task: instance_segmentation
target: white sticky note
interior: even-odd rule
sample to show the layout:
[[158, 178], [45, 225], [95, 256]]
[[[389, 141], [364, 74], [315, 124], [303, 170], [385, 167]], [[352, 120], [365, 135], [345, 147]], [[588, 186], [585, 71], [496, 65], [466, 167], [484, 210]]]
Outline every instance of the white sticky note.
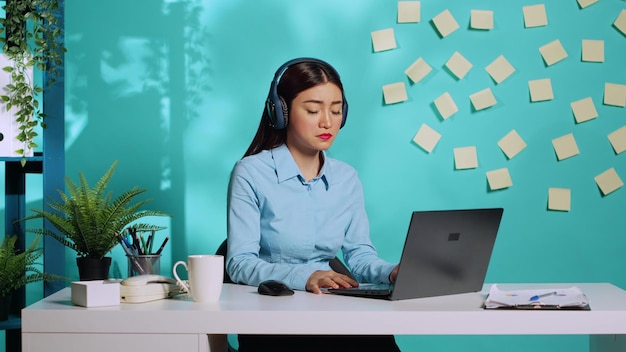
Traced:
[[513, 73], [515, 72], [515, 69], [503, 55], [501, 55], [497, 58], [486, 67], [486, 70], [495, 82], [499, 84], [507, 78]]
[[485, 89], [480, 91], [471, 95], [470, 94], [470, 99], [475, 110], [482, 110], [490, 107], [496, 104], [497, 102], [490, 88]]
[[563, 188], [549, 188], [548, 193], [548, 210], [567, 211], [571, 211], [571, 189]]
[[470, 27], [474, 29], [478, 29], [487, 30], [493, 29], [494, 25], [494, 20], [493, 11], [487, 10], [470, 10]]
[[593, 102], [591, 97], [588, 97], [571, 103], [571, 108], [574, 114], [575, 119], [577, 123], [581, 123], [598, 117], [598, 113]]
[[616, 154], [620, 154], [626, 150], [626, 125], [612, 132], [607, 136]]
[[532, 80], [528, 82], [528, 83], [531, 100], [532, 102], [545, 101], [554, 99], [554, 95], [553, 92], [550, 77], [545, 79]]
[[398, 1], [398, 14], [397, 23], [415, 23], [420, 22], [421, 18], [421, 1]]
[[399, 82], [390, 84], [383, 86], [383, 92], [385, 104], [393, 104], [404, 101], [408, 100], [406, 89], [404, 82]]
[[557, 39], [539, 48], [539, 50], [547, 66], [550, 66], [568, 57], [568, 55], [565, 50], [560, 41]]
[[600, 0], [577, 0], [578, 4], [579, 4], [580, 8], [585, 8], [593, 4], [594, 4]]
[[478, 168], [478, 161], [476, 147], [474, 146], [468, 146], [466, 147], [462, 147], [454, 148], [453, 152], [455, 161], [455, 167], [457, 170]]
[[491, 190], [497, 190], [507, 188], [512, 186], [512, 180], [508, 168], [500, 168], [502, 169], [493, 170], [486, 173], [488, 181], [489, 186]]
[[383, 29], [384, 30], [373, 31], [371, 34], [373, 44], [374, 52], [378, 52], [383, 51], [394, 49], [397, 47], [393, 28]]
[[432, 20], [439, 33], [442, 37], [446, 37], [458, 29], [459, 29], [459, 25], [453, 16], [447, 8], [432, 19]]
[[622, 9], [622, 10], [616, 19], [613, 24], [622, 34], [626, 35], [626, 9]]
[[611, 193], [620, 188], [624, 185], [623, 182], [613, 167], [604, 172], [596, 176], [594, 179], [597, 185], [605, 196]]
[[582, 39], [582, 61], [589, 62], [604, 62], [604, 40], [588, 40]]
[[515, 130], [511, 130], [511, 131], [497, 142], [498, 145], [508, 158], [511, 159], [521, 152], [527, 145], [521, 137]]
[[604, 104], [607, 105], [622, 107], [626, 107], [626, 85], [606, 82], [604, 92]]
[[574, 135], [572, 133], [556, 138], [552, 140], [553, 147], [555, 151], [558, 161], [563, 160], [574, 156], [580, 154], [579, 149], [575, 140]]
[[423, 149], [429, 153], [431, 153], [440, 139], [442, 135], [427, 125], [423, 123], [420, 128], [412, 140]]
[[461, 79], [469, 72], [473, 65], [463, 56], [459, 52], [455, 52], [448, 60], [445, 65], [458, 79]]
[[444, 120], [448, 118], [457, 112], [458, 112], [458, 108], [456, 104], [449, 93], [447, 92], [435, 99], [434, 103], [438, 111]]
[[536, 4], [538, 5], [523, 6], [523, 14], [525, 26], [527, 28], [546, 26], [548, 22], [546, 10], [544, 4]]
[[404, 71], [407, 76], [415, 83], [417, 83], [421, 80], [432, 71], [432, 67], [425, 61], [420, 57], [415, 61]]

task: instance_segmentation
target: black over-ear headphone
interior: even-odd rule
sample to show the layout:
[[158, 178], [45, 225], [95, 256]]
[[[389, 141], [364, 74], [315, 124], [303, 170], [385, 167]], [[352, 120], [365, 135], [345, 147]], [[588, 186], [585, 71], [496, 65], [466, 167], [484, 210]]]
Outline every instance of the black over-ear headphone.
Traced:
[[[311, 58], [297, 58], [284, 63], [276, 72], [273, 80], [271, 84], [269, 93], [265, 106], [270, 122], [271, 127], [275, 129], [283, 129], [287, 126], [289, 113], [287, 104], [281, 96], [277, 93], [279, 83], [282, 76], [288, 68], [296, 64], [306, 62], [317, 63], [322, 64], [334, 70], [332, 66], [322, 60]], [[342, 119], [340, 128], [344, 126], [347, 118], [348, 106], [345, 96], [342, 91]]]

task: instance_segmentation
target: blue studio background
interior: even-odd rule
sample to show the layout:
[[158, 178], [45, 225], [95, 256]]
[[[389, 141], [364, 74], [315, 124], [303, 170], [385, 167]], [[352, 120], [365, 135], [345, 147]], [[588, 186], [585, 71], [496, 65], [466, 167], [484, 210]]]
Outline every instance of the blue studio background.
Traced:
[[[398, 261], [412, 210], [503, 207], [505, 211], [486, 282], [609, 282], [626, 289], [626, 243], [625, 188], [603, 196], [593, 178], [612, 167], [622, 179], [626, 179], [626, 155], [615, 153], [606, 136], [626, 124], [625, 108], [603, 104], [605, 83], [626, 84], [626, 36], [612, 24], [626, 5], [626, 1], [603, 0], [583, 9], [576, 0], [461, 1], [449, 0], [421, 0], [421, 20], [417, 23], [397, 23], [398, 2], [394, 0], [319, 0], [315, 1], [175, 0], [95, 1], [65, 0], [66, 28], [66, 175], [74, 179], [81, 171], [94, 183], [115, 159], [120, 161], [111, 186], [115, 192], [137, 185], [149, 190], [149, 207], [173, 214], [163, 222], [170, 237], [161, 271], [168, 274], [172, 262], [193, 254], [214, 252], [226, 235], [226, 194], [230, 168], [243, 154], [257, 129], [267, 91], [276, 68], [289, 59], [308, 55], [329, 61], [341, 73], [350, 107], [348, 119], [329, 154], [356, 167], [363, 182], [373, 241], [384, 259]], [[500, 351], [505, 345], [507, 351], [587, 351], [588, 338], [579, 336], [398, 336], [402, 351]], [[551, 140], [573, 132], [581, 154], [558, 162]], [[475, 169], [455, 170], [453, 148], [476, 145], [479, 165]], [[499, 149], [497, 142], [514, 128], [528, 145], [511, 160]], [[522, 6], [545, 4], [548, 26], [525, 29]], [[591, 96], [599, 118], [577, 124], [569, 103]], [[554, 100], [530, 102], [528, 80], [551, 78]], [[571, 188], [571, 211], [548, 210], [548, 188]], [[602, 63], [581, 61], [582, 39], [604, 40], [605, 59]], [[569, 56], [555, 65], [545, 65], [538, 48], [558, 38]], [[441, 133], [441, 138], [430, 154], [412, 141], [422, 123]], [[484, 68], [502, 54], [516, 71], [497, 85]], [[465, 78], [458, 80], [443, 66], [456, 50], [474, 65]], [[389, 28], [394, 30], [397, 48], [374, 53], [370, 32]], [[431, 19], [447, 8], [461, 27], [447, 37], [440, 37]], [[384, 104], [382, 85], [404, 81], [409, 100], [395, 104]], [[470, 29], [470, 10], [493, 10], [495, 28], [488, 30]], [[502, 168], [509, 169], [513, 186], [492, 192], [485, 173]], [[444, 121], [433, 104], [435, 99], [449, 91], [460, 111]], [[490, 87], [498, 104], [476, 112], [468, 96]], [[422, 80], [414, 84], [404, 72], [420, 56], [433, 70]], [[122, 277], [126, 269], [122, 250], [114, 249], [113, 276]], [[75, 253], [66, 252], [67, 274], [76, 279]], [[29, 208], [41, 207], [41, 195], [29, 185]], [[40, 176], [30, 176], [29, 183], [40, 184]]]

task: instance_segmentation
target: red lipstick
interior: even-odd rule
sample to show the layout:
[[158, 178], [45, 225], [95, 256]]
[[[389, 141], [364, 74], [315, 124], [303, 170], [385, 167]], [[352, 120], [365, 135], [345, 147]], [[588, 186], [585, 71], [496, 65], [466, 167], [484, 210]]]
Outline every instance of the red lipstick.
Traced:
[[317, 136], [317, 137], [325, 141], [330, 139], [331, 137], [332, 139], [332, 134], [328, 133], [323, 133]]

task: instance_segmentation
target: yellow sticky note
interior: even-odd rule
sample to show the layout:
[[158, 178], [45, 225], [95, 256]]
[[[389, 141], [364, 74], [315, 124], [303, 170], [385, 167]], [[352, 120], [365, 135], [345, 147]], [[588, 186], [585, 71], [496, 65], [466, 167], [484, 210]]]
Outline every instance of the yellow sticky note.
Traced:
[[571, 108], [574, 114], [575, 119], [577, 123], [581, 123], [598, 117], [598, 113], [593, 102], [591, 97], [588, 97], [571, 103]]
[[463, 56], [459, 52], [455, 52], [448, 60], [445, 65], [458, 79], [461, 79], [469, 72], [473, 65]]
[[612, 132], [607, 136], [616, 154], [620, 154], [626, 150], [626, 125]]
[[447, 92], [435, 99], [434, 103], [437, 109], [444, 120], [448, 118], [457, 112], [458, 112], [458, 108], [456, 104], [449, 93]]
[[512, 180], [508, 168], [500, 168], [502, 169], [493, 170], [486, 173], [488, 181], [489, 186], [491, 190], [497, 190], [507, 188], [512, 186]]
[[548, 193], [548, 210], [567, 211], [571, 211], [571, 189], [563, 188], [549, 188]]
[[485, 89], [480, 91], [471, 95], [470, 94], [470, 99], [475, 110], [482, 110], [492, 106], [496, 104], [497, 102], [490, 88]]
[[474, 146], [468, 146], [466, 147], [462, 147], [454, 148], [453, 152], [455, 161], [455, 168], [459, 170], [464, 169], [472, 169], [478, 167], [478, 161], [476, 147]]
[[604, 40], [582, 40], [582, 61], [589, 62], [604, 62]]
[[395, 49], [397, 45], [396, 44], [395, 36], [393, 28], [389, 28], [387, 29], [379, 30], [371, 32], [371, 36], [373, 44], [374, 52], [386, 51], [387, 50]]
[[571, 133], [566, 135], [556, 138], [552, 140], [553, 147], [555, 151], [558, 161], [563, 160], [574, 156], [580, 153], [576, 142], [573, 134]]
[[545, 26], [549, 23], [548, 22], [545, 6], [544, 4], [536, 4], [538, 5], [523, 6], [523, 14], [525, 26], [527, 28]]
[[398, 14], [397, 23], [415, 23], [420, 22], [421, 18], [421, 1], [398, 1]]
[[435, 16], [432, 20], [439, 33], [442, 37], [446, 37], [458, 29], [459, 29], [459, 25], [448, 9], [447, 9]]
[[420, 128], [412, 140], [423, 149], [429, 153], [431, 153], [440, 139], [442, 135], [427, 125], [423, 123]]
[[541, 101], [545, 101], [554, 99], [554, 96], [551, 83], [551, 79], [547, 78], [545, 79], [532, 80], [528, 82], [528, 83], [531, 100], [533, 102]]
[[539, 50], [547, 66], [550, 66], [568, 57], [568, 55], [565, 50], [560, 41], [557, 39], [539, 48]]
[[515, 130], [511, 130], [509, 133], [499, 140], [497, 144], [509, 159], [511, 159], [521, 152], [527, 145], [523, 139], [519, 135]]
[[605, 83], [604, 96], [604, 104], [609, 105], [621, 107], [626, 107], [626, 85], [622, 84], [610, 83]]
[[385, 104], [392, 104], [408, 100], [406, 89], [404, 82], [398, 82], [390, 84], [383, 86], [383, 92]]
[[515, 69], [503, 55], [501, 55], [497, 58], [486, 67], [486, 70], [495, 82], [499, 84], [507, 78], [513, 73], [515, 72]]
[[485, 10], [470, 10], [470, 27], [474, 29], [478, 29], [487, 30], [493, 29], [494, 25], [494, 20], [493, 11]]
[[613, 24], [622, 34], [626, 35], [626, 9], [622, 9], [622, 10], [616, 19]]
[[622, 187], [624, 185], [623, 182], [613, 167], [596, 176], [594, 179], [596, 183], [602, 192], [603, 195], [607, 195]]
[[432, 71], [432, 67], [425, 61], [421, 58], [419, 58], [414, 62], [405, 70], [405, 74], [415, 83], [417, 83], [421, 80]]
[[585, 8], [593, 4], [594, 4], [600, 0], [577, 0], [578, 4], [579, 4], [580, 8]]

